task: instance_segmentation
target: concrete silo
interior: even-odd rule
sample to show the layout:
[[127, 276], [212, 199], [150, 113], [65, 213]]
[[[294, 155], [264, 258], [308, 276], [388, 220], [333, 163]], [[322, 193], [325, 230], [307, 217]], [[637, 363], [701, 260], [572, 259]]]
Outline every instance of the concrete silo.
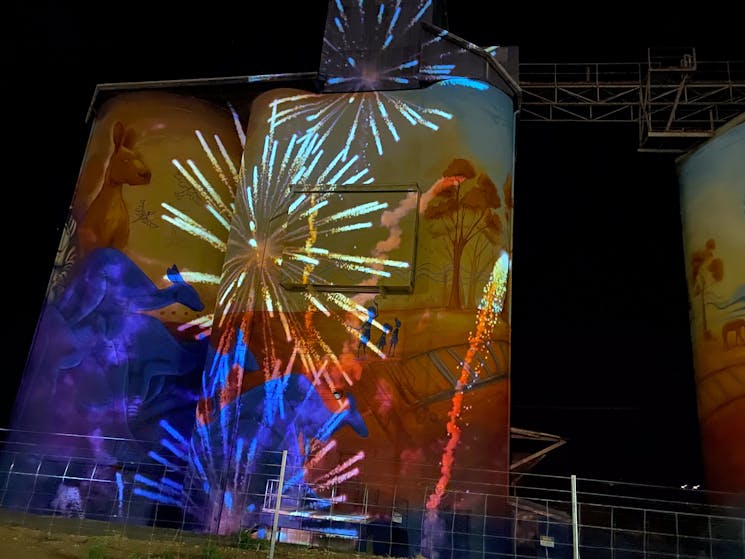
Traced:
[[707, 480], [706, 487], [712, 491], [733, 492], [736, 496], [721, 494], [720, 500], [745, 502], [745, 362], [745, 115], [741, 115], [722, 128], [708, 141], [678, 160], [685, 258], [689, 291], [691, 331], [704, 462]]

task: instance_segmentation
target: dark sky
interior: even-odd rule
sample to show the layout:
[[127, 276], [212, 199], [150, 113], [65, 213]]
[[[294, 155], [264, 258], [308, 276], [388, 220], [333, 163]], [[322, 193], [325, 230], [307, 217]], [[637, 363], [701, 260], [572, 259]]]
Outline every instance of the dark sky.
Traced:
[[[690, 342], [677, 183], [673, 156], [637, 153], [637, 126], [616, 124], [567, 124], [524, 122], [518, 124], [514, 256], [512, 391], [512, 425], [566, 436], [571, 441], [544, 461], [537, 472], [670, 485], [702, 481], [702, 471]], [[6, 258], [5, 267], [8, 335], [5, 395], [0, 426], [8, 424], [11, 405], [32, 339], [59, 237], [72, 197], [90, 126], [83, 121], [97, 83], [228, 76], [318, 70], [327, 2], [271, 2], [258, 9], [259, 3], [216, 0], [200, 4], [133, 0], [120, 3], [14, 2], [9, 12], [9, 78], [3, 90], [5, 164], [13, 177], [5, 185]], [[594, 3], [594, 8], [557, 6], [546, 12], [537, 3], [460, 0], [448, 4], [446, 29], [479, 45], [518, 45], [522, 62], [605, 61], [643, 62], [648, 46], [694, 46], [702, 60], [744, 60], [739, 18], [729, 17], [712, 2], [710, 11], [624, 7]]]

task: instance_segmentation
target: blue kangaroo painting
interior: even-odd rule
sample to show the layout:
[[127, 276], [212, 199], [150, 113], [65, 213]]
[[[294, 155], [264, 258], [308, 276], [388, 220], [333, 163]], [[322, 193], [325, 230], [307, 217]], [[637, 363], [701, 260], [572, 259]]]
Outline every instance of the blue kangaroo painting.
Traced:
[[[206, 353], [206, 341], [180, 341], [166, 325], [146, 312], [176, 304], [200, 311], [203, 305], [196, 291], [183, 280], [175, 263], [164, 271], [170, 285], [159, 287], [123, 252], [112, 248], [98, 248], [82, 259], [57, 299], [47, 301], [40, 318], [15, 410], [15, 428], [31, 433], [43, 454], [58, 458], [57, 468], [71, 478], [115, 481], [115, 471], [121, 474], [124, 462], [139, 459], [157, 446], [161, 434], [152, 427], [162, 416], [185, 427], [192, 415], [197, 397], [198, 378]], [[70, 456], [90, 460], [70, 465], [65, 458]], [[27, 467], [36, 467], [39, 457], [29, 457]], [[93, 498], [90, 503], [82, 503], [83, 511], [97, 506]], [[39, 502], [36, 506], [42, 510], [49, 508], [50, 502]], [[47, 482], [65, 485], [64, 481], [50, 477]], [[98, 466], [98, 475], [90, 476], [91, 465]], [[23, 466], [16, 459], [15, 470]], [[51, 489], [48, 494], [55, 495], [58, 489]]]

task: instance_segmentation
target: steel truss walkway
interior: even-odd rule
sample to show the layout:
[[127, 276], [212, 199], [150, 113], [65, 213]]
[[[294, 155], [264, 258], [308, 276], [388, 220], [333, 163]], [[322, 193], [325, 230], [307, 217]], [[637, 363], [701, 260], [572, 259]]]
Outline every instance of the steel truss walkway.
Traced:
[[[519, 63], [518, 76], [507, 71], [487, 51], [445, 32], [452, 42], [462, 50], [476, 51], [484, 60], [487, 74], [495, 71], [513, 84], [518, 97], [520, 121], [561, 122], [592, 122], [638, 124], [639, 151], [683, 153], [713, 135], [715, 131], [745, 111], [745, 60], [731, 61], [697, 61], [695, 49], [679, 49], [675, 52], [648, 51], [646, 62], [626, 63]], [[162, 81], [100, 84], [96, 87], [86, 120], [90, 118], [103, 98], [122, 90], [221, 87], [241, 87], [259, 82], [290, 79], [312, 81], [318, 78], [318, 72]]]
[[521, 92], [520, 121], [637, 123], [639, 131], [639, 151], [683, 153], [713, 134], [715, 130], [745, 111], [745, 61], [704, 62], [696, 59], [695, 48], [681, 51], [662, 53], [649, 51], [647, 61], [643, 63], [521, 63], [519, 81]]

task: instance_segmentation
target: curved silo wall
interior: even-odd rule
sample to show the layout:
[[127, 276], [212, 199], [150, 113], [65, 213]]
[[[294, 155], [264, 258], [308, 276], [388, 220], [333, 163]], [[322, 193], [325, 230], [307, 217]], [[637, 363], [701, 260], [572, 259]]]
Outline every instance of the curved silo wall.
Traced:
[[[455, 78], [419, 90], [319, 94], [291, 88], [271, 90], [254, 100], [247, 128], [242, 183], [237, 194], [200, 403], [193, 437], [210, 489], [206, 520], [211, 531], [234, 531], [243, 521], [248, 508], [261, 523], [265, 480], [276, 471], [277, 450], [289, 449], [287, 477], [296, 481], [287, 494], [288, 503], [301, 501], [312, 488], [316, 499], [343, 498], [333, 510], [349, 519], [364, 512], [389, 523], [394, 512], [414, 551], [425, 538], [445, 537], [443, 529], [422, 533], [422, 516], [430, 511], [439, 523], [481, 526], [488, 509], [491, 519], [502, 513], [509, 472], [509, 297], [507, 291], [511, 245], [514, 106], [505, 92], [481, 82]], [[469, 551], [474, 544], [465, 530], [458, 548]], [[220, 474], [227, 469], [229, 484], [219, 485]], [[336, 470], [333, 495], [327, 472]], [[252, 463], [253, 478], [241, 474]], [[257, 431], [257, 412], [266, 425]]]
[[707, 490], [734, 492], [742, 502], [745, 490], [745, 115], [740, 115], [699, 148], [680, 159], [678, 163], [684, 243], [690, 305], [690, 320], [699, 413]]
[[[228, 213], [238, 178], [242, 145], [230, 107], [204, 99], [162, 91], [122, 91], [111, 95], [97, 109], [42, 308], [17, 395], [12, 418], [12, 431], [3, 449], [3, 473], [8, 472], [2, 506], [46, 513], [62, 513], [74, 509], [89, 518], [121, 517], [124, 500], [134, 496], [128, 517], [134, 522], [148, 522], [153, 501], [143, 496], [146, 490], [159, 499], [159, 493], [141, 482], [163, 470], [166, 462], [183, 461], [188, 449], [173, 447], [181, 456], [163, 450], [161, 443], [168, 430], [185, 431], [191, 428], [198, 386], [208, 341], [207, 321], [214, 307], [227, 232], [214, 214]], [[211, 226], [209, 236], [201, 223]]]

